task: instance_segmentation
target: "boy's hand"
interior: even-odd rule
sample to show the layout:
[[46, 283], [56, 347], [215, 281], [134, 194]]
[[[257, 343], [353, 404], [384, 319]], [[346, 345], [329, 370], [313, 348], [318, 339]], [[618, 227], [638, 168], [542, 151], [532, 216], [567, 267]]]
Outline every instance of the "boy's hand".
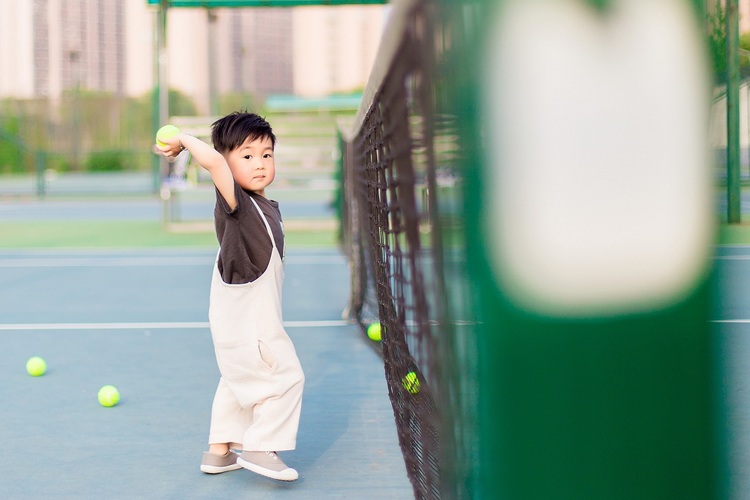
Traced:
[[181, 145], [181, 138], [184, 134], [180, 134], [173, 137], [166, 139], [161, 139], [161, 141], [164, 145], [163, 147], [155, 143], [155, 149], [168, 158], [173, 158], [180, 154], [185, 148]]

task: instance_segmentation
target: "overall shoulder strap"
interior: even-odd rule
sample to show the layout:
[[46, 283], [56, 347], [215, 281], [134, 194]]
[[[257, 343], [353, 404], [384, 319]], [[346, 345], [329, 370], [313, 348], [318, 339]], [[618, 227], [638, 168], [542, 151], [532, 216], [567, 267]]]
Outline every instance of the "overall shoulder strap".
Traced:
[[258, 212], [266, 227], [266, 229], [271, 240], [274, 249], [276, 248], [276, 244], [274, 236], [272, 230], [268, 221], [265, 215], [254, 198], [251, 196], [250, 198]]

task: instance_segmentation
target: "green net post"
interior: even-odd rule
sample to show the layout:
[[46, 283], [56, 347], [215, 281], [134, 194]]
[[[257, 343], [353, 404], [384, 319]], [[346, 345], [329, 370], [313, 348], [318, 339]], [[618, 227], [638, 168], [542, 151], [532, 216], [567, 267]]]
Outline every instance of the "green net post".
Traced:
[[[709, 154], [705, 138], [679, 126], [689, 122], [702, 132], [710, 102], [709, 79], [698, 18], [699, 2], [530, 1], [445, 1], [439, 3], [449, 45], [444, 71], [452, 91], [440, 108], [445, 116], [457, 116], [462, 151], [454, 166], [462, 175], [467, 293], [449, 291], [453, 311], [467, 310], [475, 322], [463, 348], [475, 352], [477, 368], [476, 399], [476, 450], [467, 482], [471, 497], [526, 499], [632, 499], [659, 498], [704, 499], [721, 497], [720, 418], [715, 400], [717, 364], [711, 328], [713, 220]], [[651, 279], [671, 262], [694, 251], [686, 268]], [[687, 226], [684, 244], [677, 244], [668, 227]], [[688, 147], [688, 137], [696, 148], [685, 163], [672, 153]], [[680, 190], [674, 178], [691, 181], [694, 196]], [[654, 65], [651, 51], [663, 49], [670, 55]], [[668, 87], [653, 82], [673, 79], [676, 71], [686, 71]], [[660, 119], [669, 127], [649, 133]], [[663, 243], [664, 254], [654, 251], [654, 245]], [[621, 78], [607, 79], [627, 67]], [[686, 210], [673, 210], [672, 199]]]

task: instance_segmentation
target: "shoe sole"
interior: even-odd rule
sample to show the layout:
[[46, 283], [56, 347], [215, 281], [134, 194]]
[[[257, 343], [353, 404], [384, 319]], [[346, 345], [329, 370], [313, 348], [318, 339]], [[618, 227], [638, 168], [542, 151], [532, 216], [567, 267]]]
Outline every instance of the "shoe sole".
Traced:
[[221, 466], [201, 465], [200, 468], [201, 471], [208, 474], [217, 474], [231, 471], [239, 469], [243, 467], [237, 464], [226, 466]]
[[237, 462], [239, 466], [263, 476], [280, 481], [291, 482], [298, 480], [298, 473], [292, 469], [293, 473], [288, 473], [284, 474], [284, 471], [274, 471], [257, 465], [238, 457]]

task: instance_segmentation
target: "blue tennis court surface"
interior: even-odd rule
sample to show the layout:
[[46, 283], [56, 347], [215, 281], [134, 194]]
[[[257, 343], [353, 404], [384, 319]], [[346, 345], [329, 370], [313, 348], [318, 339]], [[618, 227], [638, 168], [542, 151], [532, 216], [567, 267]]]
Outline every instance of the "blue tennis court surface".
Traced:
[[[283, 316], [307, 376], [297, 450], [281, 454], [285, 461], [300, 472], [300, 480], [286, 485], [240, 470], [214, 476], [201, 473], [198, 468], [206, 444], [211, 403], [218, 376], [207, 323], [208, 289], [215, 249], [168, 250], [0, 251], [0, 376], [2, 391], [0, 438], [4, 448], [0, 460], [0, 496], [7, 498], [328, 498], [396, 499], [413, 497], [400, 452], [381, 361], [354, 326], [340, 320], [348, 295], [348, 269], [344, 258], [335, 250], [287, 250]], [[120, 388], [122, 402], [112, 409], [99, 406], [96, 395], [99, 388], [108, 383]], [[44, 356], [49, 366], [47, 374], [37, 379], [26, 374], [24, 364], [31, 355]]]
[[[243, 470], [210, 477], [197, 469], [206, 444], [211, 402], [218, 376], [207, 323], [208, 291], [215, 248], [65, 249], [0, 250], [0, 436], [4, 452], [0, 457], [0, 498], [307, 498], [413, 499], [398, 443], [381, 360], [355, 327], [340, 319], [349, 294], [349, 270], [345, 259], [336, 248], [311, 249], [290, 247], [287, 251], [283, 316], [307, 375], [297, 450], [281, 454], [287, 463], [300, 471], [300, 480], [290, 484], [275, 482]], [[728, 417], [726, 430], [730, 499], [750, 499], [750, 320], [750, 246], [717, 247], [716, 261], [719, 288], [714, 318], [725, 368], [718, 381]], [[0, 205], [2, 220], [90, 220], [94, 218], [159, 220], [160, 201], [137, 199], [102, 202], [65, 200], [25, 201]], [[99, 406], [95, 393], [106, 383], [119, 387], [123, 401], [113, 409]], [[24, 364], [31, 355], [43, 356], [50, 365], [47, 375], [35, 379], [26, 374]], [[300, 201], [298, 213], [289, 218], [327, 214], [326, 204]], [[209, 218], [211, 204], [201, 199], [183, 205], [183, 213]]]
[[723, 360], [724, 368], [719, 380], [720, 387], [719, 396], [723, 401], [727, 417], [725, 434], [729, 473], [729, 498], [738, 500], [750, 498], [750, 246], [727, 246], [718, 248], [716, 256], [719, 289], [717, 297], [716, 331], [722, 342], [720, 354]]

